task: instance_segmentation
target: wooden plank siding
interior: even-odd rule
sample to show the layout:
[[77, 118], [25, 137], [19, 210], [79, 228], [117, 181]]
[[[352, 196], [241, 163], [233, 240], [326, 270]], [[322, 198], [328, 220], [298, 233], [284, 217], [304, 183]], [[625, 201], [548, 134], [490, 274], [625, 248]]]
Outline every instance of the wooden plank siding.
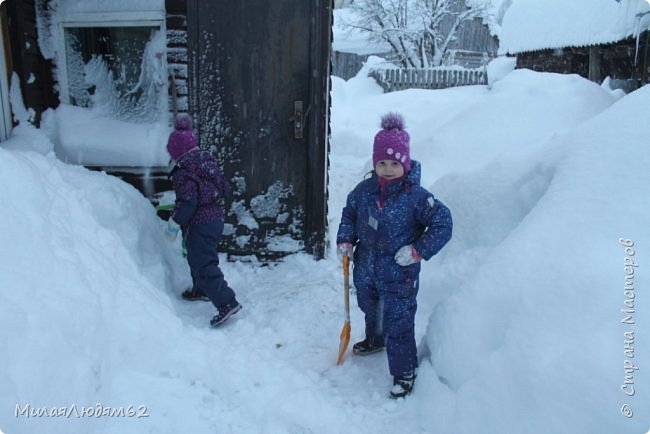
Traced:
[[12, 63], [8, 66], [10, 79], [13, 72], [17, 74], [20, 80], [20, 88], [25, 106], [34, 109], [35, 113], [34, 124], [39, 127], [42, 114], [45, 110], [58, 106], [58, 97], [54, 90], [54, 81], [52, 75], [53, 66], [51, 61], [44, 59], [39, 48], [36, 21], [36, 6], [34, 0], [11, 0], [3, 2], [2, 6], [6, 15], [10, 55], [8, 60]]
[[172, 113], [171, 119], [179, 112], [188, 112], [189, 108], [189, 79], [188, 56], [187, 0], [165, 0], [166, 18], [167, 46], [167, 62], [169, 70], [170, 80], [169, 87], [170, 109]]
[[617, 80], [629, 80], [635, 82], [637, 87], [649, 83], [648, 57], [650, 53], [649, 46], [650, 32], [646, 31], [639, 38], [639, 45], [637, 51], [637, 39], [632, 37], [610, 44], [595, 45], [590, 47], [569, 47], [558, 49], [551, 49], [519, 53], [517, 55], [517, 68], [526, 68], [542, 72], [573, 73], [599, 83], [607, 77]]

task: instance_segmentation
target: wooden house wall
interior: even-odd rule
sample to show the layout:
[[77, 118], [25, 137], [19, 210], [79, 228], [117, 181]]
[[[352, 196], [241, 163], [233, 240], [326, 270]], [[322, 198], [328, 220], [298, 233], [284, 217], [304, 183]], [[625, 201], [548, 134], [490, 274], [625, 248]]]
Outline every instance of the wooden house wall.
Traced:
[[[20, 86], [25, 106], [34, 109], [36, 113], [35, 124], [39, 126], [42, 113], [49, 108], [56, 108], [59, 103], [59, 97], [55, 90], [56, 84], [53, 75], [53, 65], [51, 60], [44, 59], [39, 49], [36, 21], [36, 7], [48, 8], [48, 0], [6, 0], [1, 5], [6, 22], [8, 77], [11, 81], [11, 73], [16, 72], [20, 79]], [[167, 58], [170, 74], [169, 96], [170, 100], [170, 110], [184, 112], [188, 111], [188, 81], [186, 0], [165, 0], [168, 55]]]
[[[443, 61], [443, 65], [459, 65], [468, 68], [476, 68], [484, 65], [497, 55], [498, 45], [498, 41], [496, 37], [491, 34], [489, 28], [479, 16], [473, 19], [467, 20], [461, 23], [456, 32], [453, 39], [449, 45], [448, 50]], [[441, 23], [441, 30], [445, 35], [450, 31], [456, 20], [455, 16], [449, 15]], [[455, 5], [451, 7], [457, 11], [462, 11], [468, 9], [465, 0], [457, 0]]]
[[609, 76], [616, 79], [634, 79], [641, 85], [648, 83], [648, 56], [650, 52], [648, 45], [649, 44], [650, 32], [645, 31], [639, 39], [639, 46], [637, 51], [637, 38], [629, 38], [623, 41], [613, 44], [606, 45], [599, 48], [601, 59], [601, 72], [602, 78]]
[[[331, 39], [331, 0], [321, 0], [311, 11], [319, 16], [312, 16], [312, 28], [314, 44], [311, 48], [311, 56], [306, 62], [314, 65], [315, 70], [307, 69], [304, 88], [310, 91], [300, 98], [313, 113], [306, 119], [305, 130], [309, 134], [303, 140], [309, 155], [306, 161], [298, 163], [299, 167], [306, 166], [308, 191], [300, 205], [305, 214], [303, 237], [305, 249], [317, 258], [323, 258], [325, 249], [326, 212], [326, 193], [312, 193], [326, 191], [327, 155], [327, 135], [329, 108], [329, 95], [326, 91], [330, 73], [329, 54]], [[36, 12], [47, 12], [51, 0], [6, 0], [2, 5], [8, 25], [7, 31], [10, 48], [10, 69], [20, 76], [20, 84], [25, 106], [36, 111], [35, 125], [39, 125], [42, 113], [49, 108], [56, 108], [59, 104], [53, 64], [42, 56], [38, 42]], [[197, 57], [193, 47], [199, 47], [188, 28], [189, 0], [165, 0], [165, 22], [167, 42], [167, 60], [169, 79], [170, 121], [177, 112], [198, 113], [191, 95], [199, 88], [197, 65], [193, 65]], [[133, 185], [145, 194], [170, 189], [165, 167], [153, 172], [145, 168], [97, 167], [123, 179]], [[292, 5], [287, 1], [287, 8]], [[206, 148], [209, 143], [202, 143]]]
[[572, 48], [552, 49], [521, 53], [517, 54], [516, 68], [525, 68], [540, 72], [575, 73], [588, 78], [589, 62], [588, 48], [584, 47]]
[[520, 53], [517, 54], [517, 68], [526, 68], [541, 72], [574, 73], [590, 79], [590, 54], [597, 55], [596, 63], [598, 71], [592, 74], [591, 79], [598, 82], [609, 76], [613, 79], [624, 80], [635, 80], [639, 86], [649, 82], [648, 77], [649, 73], [648, 56], [650, 52], [648, 45], [649, 39], [649, 32], [645, 31], [640, 37], [637, 51], [637, 38], [628, 38], [619, 42], [591, 47], [571, 47], [559, 49]]
[[167, 44], [167, 62], [170, 73], [169, 94], [170, 102], [169, 106], [173, 116], [179, 112], [187, 112], [189, 108], [189, 80], [188, 47], [187, 6], [187, 0], [165, 0], [166, 18]]
[[36, 21], [36, 5], [34, 0], [6, 0], [2, 5], [5, 10], [7, 22], [7, 33], [9, 37], [9, 47], [11, 54], [7, 59], [11, 64], [7, 66], [10, 72], [9, 79], [11, 79], [11, 72], [15, 72], [20, 80], [20, 86], [25, 106], [34, 109], [35, 113], [34, 123], [39, 126], [42, 113], [49, 108], [55, 108], [58, 104], [58, 98], [54, 90], [54, 83], [52, 75], [52, 62], [43, 58], [38, 45], [38, 41]]

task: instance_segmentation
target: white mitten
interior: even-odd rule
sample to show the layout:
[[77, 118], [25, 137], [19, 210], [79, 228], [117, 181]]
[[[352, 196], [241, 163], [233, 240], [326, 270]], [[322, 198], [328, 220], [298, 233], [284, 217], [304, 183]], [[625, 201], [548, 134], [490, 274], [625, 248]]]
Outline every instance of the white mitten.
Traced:
[[397, 264], [401, 266], [406, 266], [417, 263], [423, 259], [416, 250], [413, 245], [407, 245], [400, 248], [395, 255], [394, 258]]
[[342, 260], [344, 256], [346, 256], [352, 259], [352, 255], [353, 247], [351, 243], [344, 242], [337, 245], [337, 255], [340, 261], [341, 260]]

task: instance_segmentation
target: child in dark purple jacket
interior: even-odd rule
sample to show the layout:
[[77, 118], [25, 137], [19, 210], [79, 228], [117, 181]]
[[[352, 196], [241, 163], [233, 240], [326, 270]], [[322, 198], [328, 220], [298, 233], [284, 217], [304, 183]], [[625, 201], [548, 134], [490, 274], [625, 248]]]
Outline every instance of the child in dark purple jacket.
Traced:
[[175, 130], [170, 134], [167, 145], [167, 149], [174, 163], [171, 177], [176, 196], [175, 206], [166, 229], [166, 234], [171, 240], [175, 240], [180, 228], [184, 237], [188, 263], [191, 271], [193, 287], [183, 292], [182, 297], [187, 300], [210, 300], [219, 311], [211, 320], [211, 326], [217, 327], [240, 310], [241, 306], [236, 299], [233, 289], [229, 287], [220, 268], [217, 247], [224, 225], [224, 212], [219, 200], [227, 193], [227, 184], [215, 158], [208, 152], [198, 149], [191, 116], [185, 114], [179, 114], [174, 121]]
[[394, 377], [391, 398], [404, 397], [412, 391], [418, 363], [414, 328], [421, 259], [427, 260], [437, 253], [451, 238], [452, 228], [451, 214], [446, 206], [420, 185], [420, 163], [410, 159], [410, 139], [400, 115], [391, 113], [382, 118], [382, 129], [375, 136], [373, 148], [373, 172], [371, 177], [359, 183], [347, 198], [337, 235], [337, 253], [353, 257], [354, 265], [353, 276], [358, 305], [365, 315], [365, 339], [353, 345], [353, 352], [358, 355], [368, 355], [386, 349], [390, 373]]

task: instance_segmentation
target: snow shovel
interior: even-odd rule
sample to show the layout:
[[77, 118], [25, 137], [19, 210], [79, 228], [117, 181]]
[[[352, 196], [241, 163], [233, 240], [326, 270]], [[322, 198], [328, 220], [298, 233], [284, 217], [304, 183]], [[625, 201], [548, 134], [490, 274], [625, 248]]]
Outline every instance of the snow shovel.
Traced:
[[345, 316], [345, 322], [340, 335], [340, 341], [339, 352], [337, 361], [337, 365], [341, 365], [343, 363], [345, 352], [349, 344], [351, 331], [349, 299], [349, 258], [346, 254], [343, 258], [344, 291], [344, 298], [345, 302], [344, 306]]

